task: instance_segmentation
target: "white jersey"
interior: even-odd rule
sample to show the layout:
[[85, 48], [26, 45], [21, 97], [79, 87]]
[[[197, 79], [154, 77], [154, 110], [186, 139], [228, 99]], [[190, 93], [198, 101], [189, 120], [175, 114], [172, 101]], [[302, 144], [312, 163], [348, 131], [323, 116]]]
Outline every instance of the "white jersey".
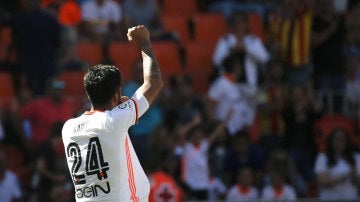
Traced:
[[257, 189], [253, 187], [250, 187], [246, 189], [243, 188], [239, 185], [233, 185], [227, 194], [226, 199], [227, 202], [240, 201], [255, 201], [258, 199], [259, 195]]
[[295, 201], [297, 197], [296, 198], [296, 194], [293, 188], [289, 185], [284, 185], [281, 190], [277, 191], [271, 186], [269, 185], [265, 187], [262, 192], [262, 199], [264, 200], [283, 201]]
[[144, 96], [136, 93], [132, 98], [110, 110], [102, 112], [86, 113], [76, 118], [68, 120], [65, 124], [62, 132], [62, 136], [65, 148], [68, 166], [75, 186], [75, 197], [77, 202], [90, 201], [125, 202], [127, 201], [136, 202], [148, 201], [148, 197], [150, 190], [149, 181], [142, 168], [134, 150], [128, 134], [129, 127], [135, 124], [137, 120], [148, 108], [149, 104]]
[[209, 175], [208, 156], [209, 142], [205, 139], [200, 142], [199, 148], [191, 143], [186, 143], [184, 148], [184, 152], [182, 158], [182, 177], [185, 183], [193, 190], [207, 190], [209, 185]]

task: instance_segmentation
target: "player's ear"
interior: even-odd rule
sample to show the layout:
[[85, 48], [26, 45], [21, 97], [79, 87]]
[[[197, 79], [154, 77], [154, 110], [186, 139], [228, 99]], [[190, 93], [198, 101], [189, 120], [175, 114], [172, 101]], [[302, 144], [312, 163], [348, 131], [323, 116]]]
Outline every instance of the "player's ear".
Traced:
[[114, 92], [113, 98], [112, 96], [111, 103], [112, 107], [114, 107], [120, 104], [121, 102], [121, 95], [119, 91], [118, 90], [115, 94]]

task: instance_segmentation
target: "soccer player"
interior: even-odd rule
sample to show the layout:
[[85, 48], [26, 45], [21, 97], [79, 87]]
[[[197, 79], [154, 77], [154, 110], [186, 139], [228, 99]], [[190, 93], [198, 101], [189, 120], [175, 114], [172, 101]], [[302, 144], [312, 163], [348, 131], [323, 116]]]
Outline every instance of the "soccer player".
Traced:
[[153, 52], [147, 28], [143, 26], [129, 28], [127, 36], [130, 42], [135, 44], [140, 48], [143, 61], [143, 72], [144, 82], [130, 99], [124, 100], [121, 91], [121, 78], [119, 70], [115, 66], [101, 65], [97, 65], [90, 69], [84, 77], [84, 86], [92, 105], [91, 110], [76, 118], [68, 120], [65, 124], [62, 133], [68, 165], [75, 187], [75, 197], [77, 202], [90, 201], [124, 202], [128, 201], [135, 202], [147, 202], [150, 189], [149, 181], [141, 166], [134, 150], [128, 134], [129, 127], [137, 122], [138, 118], [143, 115], [160, 91], [163, 86], [161, 72]]

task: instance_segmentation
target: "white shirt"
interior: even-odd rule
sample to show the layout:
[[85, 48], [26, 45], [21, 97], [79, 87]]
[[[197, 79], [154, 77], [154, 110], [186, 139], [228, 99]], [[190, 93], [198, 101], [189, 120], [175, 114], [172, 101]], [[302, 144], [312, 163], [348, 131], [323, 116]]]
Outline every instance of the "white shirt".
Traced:
[[198, 148], [191, 143], [187, 143], [184, 147], [184, 151], [182, 159], [182, 176], [185, 183], [193, 190], [207, 190], [209, 185], [209, 175], [208, 156], [209, 142], [206, 140], [202, 140]]
[[[104, 5], [99, 6], [96, 2], [96, 0], [89, 0], [91, 1], [87, 1], [82, 5], [81, 9], [82, 13], [82, 19], [86, 21], [95, 21], [102, 20], [111, 22], [115, 23], [119, 23], [121, 20], [122, 13], [121, 11], [121, 7], [116, 1], [112, 0], [105, 0], [103, 4]], [[98, 33], [103, 33], [107, 31], [108, 29], [108, 25], [102, 25], [104, 26], [98, 25], [100, 26], [95, 27], [94, 31]]]
[[242, 192], [239, 185], [236, 185], [232, 186], [228, 193], [226, 197], [226, 201], [228, 202], [241, 201], [257, 200], [259, 196], [258, 190], [256, 188], [252, 187], [250, 187], [248, 191], [246, 193], [242, 193]]
[[[325, 187], [320, 187], [320, 191], [319, 195], [320, 199], [328, 200], [331, 199], [345, 199], [349, 200], [357, 198], [357, 191], [355, 186], [351, 182], [351, 178], [350, 173], [352, 169], [350, 165], [343, 159], [339, 159], [333, 167], [329, 168], [327, 164], [328, 159], [325, 153], [320, 153], [317, 157], [315, 165], [315, 173], [317, 174], [321, 173], [328, 172], [331, 177], [335, 177], [348, 176], [347, 180], [346, 180], [331, 188]], [[354, 155], [355, 160], [355, 164], [356, 174], [360, 177], [360, 155], [358, 154]]]
[[295, 201], [296, 199], [296, 194], [294, 190], [291, 186], [287, 185], [284, 185], [283, 190], [279, 193], [277, 194], [274, 189], [271, 185], [269, 185], [265, 187], [262, 192], [262, 198], [263, 200], [282, 201]]
[[0, 182], [0, 201], [3, 202], [11, 202], [15, 199], [20, 199], [22, 196], [22, 191], [21, 191], [17, 177], [13, 172], [9, 171], [5, 171], [4, 177]]
[[110, 110], [103, 112], [97, 112], [90, 114], [84, 114], [76, 118], [68, 120], [65, 124], [62, 133], [68, 165], [75, 187], [76, 202], [91, 201], [124, 202], [129, 201], [136, 202], [148, 201], [148, 197], [150, 190], [149, 181], [142, 168], [134, 150], [128, 134], [129, 127], [136, 123], [138, 118], [148, 109], [149, 105], [145, 97], [137, 93], [132, 98]]
[[252, 105], [249, 104], [242, 90], [241, 91], [242, 87], [234, 82], [231, 81], [224, 76], [222, 76], [215, 80], [209, 88], [208, 95], [209, 98], [217, 103], [215, 110], [215, 118], [226, 122], [226, 126], [230, 134], [233, 135], [244, 127], [252, 124], [255, 116], [255, 111]]
[[[246, 35], [243, 39], [245, 50], [246, 55], [245, 56], [245, 65], [244, 63], [246, 77], [247, 79], [247, 83], [252, 86], [257, 86], [257, 65], [262, 63], [266, 63], [270, 58], [269, 54], [265, 48], [261, 40], [257, 37], [253, 35]], [[213, 64], [219, 67], [221, 67], [223, 61], [230, 53], [237, 43], [238, 40], [234, 34], [230, 33], [220, 38], [216, 46], [215, 51], [213, 55]]]

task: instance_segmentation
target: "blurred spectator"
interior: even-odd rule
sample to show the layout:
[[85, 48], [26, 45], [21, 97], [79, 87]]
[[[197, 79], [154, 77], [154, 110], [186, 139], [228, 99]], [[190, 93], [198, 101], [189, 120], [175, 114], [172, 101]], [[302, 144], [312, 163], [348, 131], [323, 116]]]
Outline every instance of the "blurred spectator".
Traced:
[[157, 3], [155, 0], [125, 0], [123, 5], [124, 11], [124, 20], [127, 28], [128, 27], [139, 25], [143, 25], [149, 28], [152, 32], [156, 30], [160, 24], [159, 25], [160, 20], [159, 15], [159, 11]]
[[58, 48], [60, 44], [60, 26], [56, 19], [45, 12], [38, 7], [37, 1], [19, 0], [19, 3], [21, 12], [12, 18], [13, 39], [16, 48], [20, 67], [25, 73], [28, 86], [35, 95], [44, 95], [46, 88], [46, 81], [55, 74], [57, 70], [57, 64], [56, 59]]
[[74, 27], [78, 25], [80, 23], [81, 19], [81, 9], [77, 2], [74, 0], [63, 0], [64, 2], [60, 5], [58, 13], [58, 17], [59, 21], [63, 26], [67, 26]]
[[65, 154], [64, 147], [62, 143], [61, 133], [64, 122], [56, 122], [51, 126], [49, 133], [49, 139], [42, 145], [37, 157], [35, 175], [38, 175], [39, 179], [38, 183], [35, 188], [37, 193], [37, 197], [39, 201], [54, 201], [52, 194], [55, 190], [58, 185], [63, 187], [67, 184], [72, 185], [71, 178], [67, 175], [68, 168], [65, 159]]
[[255, 183], [258, 183], [259, 179], [262, 178], [261, 173], [264, 169], [266, 157], [262, 149], [256, 145], [250, 144], [248, 134], [246, 133], [238, 133], [235, 137], [231, 139], [232, 144], [227, 148], [224, 164], [224, 167], [226, 184], [231, 185], [237, 183], [236, 179], [239, 179], [238, 173], [241, 168], [245, 166], [246, 167], [250, 167], [254, 171], [255, 177]]
[[284, 181], [294, 188], [298, 196], [304, 196], [307, 192], [307, 190], [306, 183], [302, 177], [298, 172], [295, 166], [295, 162], [294, 161], [291, 157], [286, 151], [280, 149], [276, 149], [271, 152], [271, 153], [268, 160], [268, 166], [267, 168], [270, 174], [270, 181], [272, 180], [271, 177], [272, 172], [276, 171], [280, 173], [281, 174]]
[[166, 113], [166, 120], [167, 124], [172, 125], [176, 124], [176, 122], [183, 124], [187, 123], [193, 119], [197, 114], [201, 114], [203, 120], [207, 122], [206, 107], [203, 101], [199, 95], [194, 92], [193, 83], [192, 79], [186, 75], [181, 75], [179, 76], [173, 76], [171, 82], [172, 88], [171, 94], [167, 98], [163, 100], [163, 105], [165, 109]]
[[[140, 162], [144, 162], [147, 158], [147, 154], [149, 151], [149, 139], [150, 135], [155, 129], [158, 126], [162, 123], [162, 110], [158, 103], [153, 103], [146, 113], [144, 114], [136, 125], [130, 128], [130, 132], [132, 143], [137, 154], [139, 158]], [[136, 60], [133, 65], [133, 79], [123, 86], [123, 94], [128, 97], [132, 97], [136, 90], [139, 88], [143, 81], [142, 62], [141, 60]]]
[[[339, 113], [343, 106], [342, 97], [345, 87], [345, 67], [344, 63], [345, 61], [342, 47], [345, 39], [345, 21], [342, 15], [341, 17], [335, 12], [334, 7], [333, 0], [319, 0], [317, 7], [317, 16], [313, 19], [312, 34], [313, 59], [314, 69], [314, 80], [315, 88], [321, 92], [330, 93], [326, 91], [331, 91], [337, 96], [334, 96], [334, 107], [335, 113]], [[328, 104], [329, 100], [327, 100], [326, 104]]]
[[350, 57], [350, 55], [347, 61], [347, 68], [346, 87], [345, 94], [346, 108], [347, 106], [346, 111], [348, 116], [354, 118], [360, 118], [360, 97], [357, 95], [360, 95], [360, 77], [358, 76], [360, 71], [360, 59], [354, 56]]
[[285, 132], [283, 138], [283, 144], [289, 153], [296, 163], [296, 167], [303, 177], [308, 181], [313, 180], [314, 178], [312, 170], [313, 166], [312, 163], [314, 158], [313, 154], [314, 155], [317, 149], [315, 145], [314, 126], [315, 121], [321, 117], [321, 106], [314, 97], [311, 91], [304, 88], [300, 86], [296, 86], [292, 88], [291, 92], [289, 105], [284, 109], [282, 113], [282, 117], [285, 123]]
[[110, 34], [118, 30], [122, 19], [122, 7], [116, 1], [112, 0], [88, 0], [81, 5], [82, 19], [81, 29], [80, 31], [83, 35], [85, 37], [92, 39], [104, 39], [105, 35]]
[[[215, 118], [224, 122], [230, 135], [232, 136], [241, 130], [251, 125], [253, 121], [255, 114], [254, 101], [250, 98], [254, 95], [247, 95], [254, 93], [251, 86], [246, 85], [241, 88], [237, 82], [239, 78], [243, 75], [242, 68], [241, 58], [232, 55], [225, 58], [223, 64], [225, 69], [225, 73], [214, 81], [211, 85], [208, 91], [208, 95], [209, 99], [213, 102], [214, 106], [213, 108], [214, 110], [213, 114]], [[249, 93], [245, 91], [252, 91]]]
[[346, 27], [347, 31], [346, 35], [345, 54], [346, 52], [347, 56], [353, 54], [357, 56], [358, 57], [360, 57], [360, 20], [359, 22], [360, 16], [360, 1], [358, 0], [350, 0], [348, 4], [348, 10], [346, 14]]
[[7, 169], [7, 154], [2, 150], [0, 150], [0, 190], [1, 202], [18, 202], [22, 201], [23, 194], [21, 189], [20, 186], [19, 181], [15, 173]]
[[213, 202], [218, 201], [224, 199], [225, 195], [227, 191], [227, 188], [223, 182], [220, 177], [216, 176], [219, 173], [215, 173], [214, 168], [214, 164], [210, 163], [209, 164], [209, 175], [210, 175], [209, 179], [208, 194], [207, 199], [208, 197], [208, 201], [212, 201]]
[[37, 99], [33, 100], [28, 103], [20, 110], [21, 116], [24, 120], [29, 120], [31, 124], [31, 140], [34, 147], [37, 148], [49, 139], [49, 132], [51, 127], [55, 122], [60, 121], [64, 121], [70, 119], [74, 114], [74, 110], [72, 104], [64, 98], [63, 91], [65, 87], [65, 82], [58, 80], [54, 79], [48, 82], [47, 89], [47, 95]]
[[182, 164], [182, 175], [184, 183], [188, 186], [191, 195], [191, 199], [200, 200], [207, 200], [207, 197], [210, 179], [209, 178], [209, 169], [208, 162], [209, 148], [214, 141], [222, 135], [224, 128], [222, 124], [219, 124], [214, 131], [206, 137], [201, 125], [196, 125], [190, 129], [188, 133], [189, 141], [186, 142], [183, 149]]
[[274, 57], [283, 61], [286, 66], [287, 77], [291, 85], [292, 84], [306, 84], [309, 80], [311, 75], [310, 70], [310, 54], [312, 14], [312, 1], [282, 0], [281, 0], [279, 5], [270, 16], [269, 25], [269, 29], [270, 45], [273, 49]]
[[183, 201], [183, 193], [181, 189], [177, 184], [173, 177], [175, 173], [173, 172], [176, 170], [176, 166], [180, 166], [178, 165], [176, 157], [172, 154], [167, 153], [163, 153], [155, 158], [158, 158], [152, 160], [159, 163], [156, 164], [160, 164], [151, 173], [149, 177], [151, 184], [149, 199], [149, 202], [165, 202], [170, 201], [175, 202], [179, 202]]
[[285, 183], [285, 180], [282, 172], [280, 171], [274, 170], [270, 172], [270, 178], [271, 184], [264, 187], [263, 189], [261, 198], [266, 201], [295, 201], [297, 197], [293, 187]]
[[322, 200], [356, 200], [358, 196], [357, 187], [359, 185], [360, 173], [360, 158], [359, 154], [355, 153], [352, 143], [351, 144], [349, 135], [345, 129], [337, 128], [332, 131], [326, 142], [326, 151], [318, 154], [315, 165], [315, 172], [317, 175], [320, 188], [319, 198]]
[[260, 141], [264, 142], [268, 141], [265, 139], [272, 139], [270, 140], [278, 139], [283, 136], [285, 128], [284, 121], [281, 113], [285, 105], [287, 97], [287, 86], [285, 80], [284, 63], [275, 60], [270, 62], [268, 68], [266, 72], [265, 82], [263, 86], [264, 99], [260, 101], [259, 105], [257, 109], [257, 120], [259, 124], [260, 132]]
[[176, 37], [173, 36], [172, 33], [168, 33], [163, 30], [160, 19], [160, 13], [157, 1], [155, 0], [125, 0], [123, 4], [124, 16], [124, 27], [126, 28], [139, 25], [144, 25], [149, 29], [151, 33], [151, 37], [155, 39], [171, 39], [176, 40]]
[[244, 166], [239, 170], [239, 174], [237, 183], [231, 187], [228, 193], [227, 192], [226, 200], [227, 202], [240, 201], [254, 201], [258, 199], [259, 198], [259, 194], [257, 189], [253, 186], [253, 172], [251, 168], [246, 166]]
[[244, 55], [244, 59], [243, 63], [244, 69], [244, 74], [246, 78], [247, 84], [251, 86], [257, 86], [259, 73], [258, 72], [258, 66], [265, 63], [269, 60], [270, 56], [263, 44], [261, 40], [256, 36], [248, 33], [247, 18], [245, 14], [239, 13], [234, 13], [230, 21], [230, 33], [227, 34], [219, 39], [218, 43], [217, 43], [213, 57], [213, 63], [217, 69], [221, 72], [226, 68], [222, 64], [225, 58], [230, 55]]

